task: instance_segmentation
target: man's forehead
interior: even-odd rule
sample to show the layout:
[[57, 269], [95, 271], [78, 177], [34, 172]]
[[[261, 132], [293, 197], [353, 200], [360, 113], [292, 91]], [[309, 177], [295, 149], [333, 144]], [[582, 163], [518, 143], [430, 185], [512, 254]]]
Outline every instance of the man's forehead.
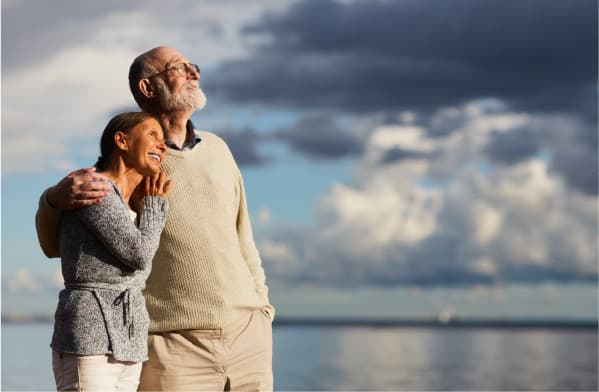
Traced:
[[175, 49], [164, 47], [160, 47], [153, 52], [151, 56], [156, 64], [157, 65], [169, 66], [170, 64], [182, 62], [189, 62], [189, 60]]

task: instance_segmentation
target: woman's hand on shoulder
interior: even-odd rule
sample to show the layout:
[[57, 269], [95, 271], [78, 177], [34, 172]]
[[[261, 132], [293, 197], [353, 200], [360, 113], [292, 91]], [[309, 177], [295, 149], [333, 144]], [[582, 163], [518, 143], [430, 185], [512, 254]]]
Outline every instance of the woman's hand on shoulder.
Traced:
[[143, 196], [156, 196], [167, 197], [172, 187], [172, 180], [167, 180], [164, 172], [160, 171], [160, 172], [152, 176], [148, 176], [144, 178]]

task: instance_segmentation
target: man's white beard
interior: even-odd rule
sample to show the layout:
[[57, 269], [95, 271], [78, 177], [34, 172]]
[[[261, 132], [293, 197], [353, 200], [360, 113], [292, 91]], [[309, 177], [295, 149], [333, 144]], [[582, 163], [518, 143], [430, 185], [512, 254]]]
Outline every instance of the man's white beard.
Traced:
[[159, 102], [161, 109], [167, 112], [182, 111], [192, 110], [193, 111], [203, 109], [206, 103], [206, 97], [196, 81], [188, 81], [183, 87], [180, 93], [176, 95], [172, 94], [166, 83], [162, 79], [158, 79], [157, 82]]

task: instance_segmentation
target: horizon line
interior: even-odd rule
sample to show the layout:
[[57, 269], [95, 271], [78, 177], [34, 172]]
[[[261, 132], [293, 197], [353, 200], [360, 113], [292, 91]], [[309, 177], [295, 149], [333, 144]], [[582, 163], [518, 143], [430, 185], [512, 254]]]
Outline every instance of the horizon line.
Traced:
[[[514, 317], [498, 318], [489, 317], [463, 318], [455, 316], [450, 318], [432, 317], [426, 318], [408, 317], [398, 318], [364, 317], [297, 317], [281, 316], [274, 319], [273, 326], [286, 327], [300, 326], [305, 327], [364, 327], [379, 328], [402, 327], [431, 327], [454, 328], [538, 328], [599, 329], [599, 320], [595, 318], [542, 318], [538, 317], [522, 318]], [[1, 324], [45, 324], [53, 322], [53, 315], [33, 315], [1, 314]]]

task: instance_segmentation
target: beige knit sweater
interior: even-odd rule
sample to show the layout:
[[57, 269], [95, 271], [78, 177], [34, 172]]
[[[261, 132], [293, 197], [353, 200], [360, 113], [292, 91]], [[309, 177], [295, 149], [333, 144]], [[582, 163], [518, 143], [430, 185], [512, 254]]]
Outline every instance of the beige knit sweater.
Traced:
[[[221, 328], [236, 321], [249, 311], [260, 308], [266, 310], [274, 319], [274, 309], [269, 302], [264, 272], [253, 238], [242, 177], [230, 151], [222, 139], [210, 132], [199, 132], [202, 141], [190, 150], [180, 151], [169, 148], [162, 168], [174, 183], [169, 198], [170, 208], [158, 251], [153, 261], [153, 267], [144, 292], [150, 318], [150, 331], [155, 332], [188, 329], [210, 329]], [[46, 197], [42, 195], [36, 219], [39, 242], [48, 257], [58, 257], [56, 231], [61, 214], [47, 204]]]

